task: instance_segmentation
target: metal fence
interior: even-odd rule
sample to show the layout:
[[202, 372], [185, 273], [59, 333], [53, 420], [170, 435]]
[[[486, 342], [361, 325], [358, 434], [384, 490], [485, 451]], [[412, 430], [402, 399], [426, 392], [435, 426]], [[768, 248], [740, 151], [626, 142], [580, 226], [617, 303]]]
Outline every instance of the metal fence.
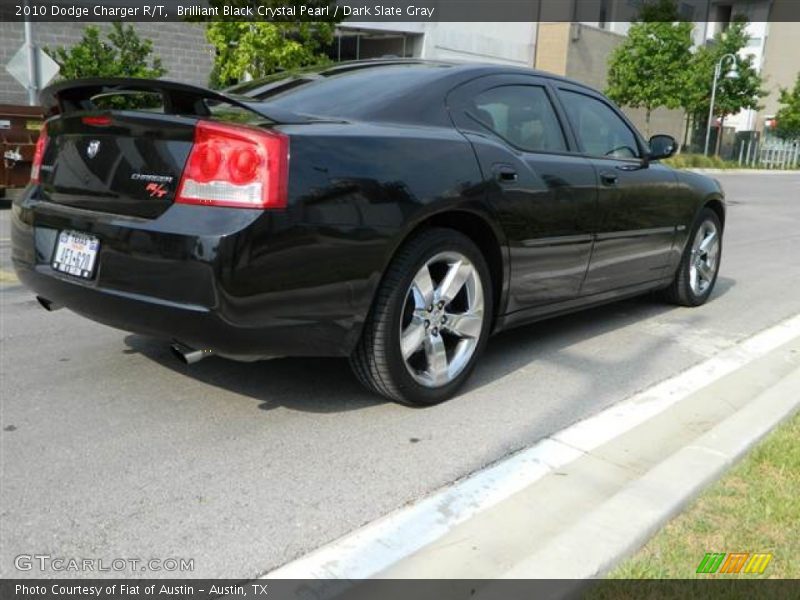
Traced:
[[738, 152], [738, 162], [740, 166], [744, 166], [768, 169], [793, 169], [800, 168], [800, 140], [788, 140], [770, 139], [759, 141], [751, 139], [741, 141]]

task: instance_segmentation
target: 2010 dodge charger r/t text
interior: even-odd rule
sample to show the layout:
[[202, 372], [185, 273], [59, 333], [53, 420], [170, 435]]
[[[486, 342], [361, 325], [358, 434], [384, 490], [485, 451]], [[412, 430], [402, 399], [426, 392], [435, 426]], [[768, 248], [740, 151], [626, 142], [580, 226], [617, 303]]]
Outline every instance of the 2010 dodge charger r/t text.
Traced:
[[646, 143], [622, 113], [601, 94], [575, 82], [523, 68], [379, 59], [291, 73], [240, 85], [224, 93], [165, 81], [104, 79], [62, 82], [41, 93], [48, 119], [36, 149], [31, 183], [12, 208], [12, 258], [19, 277], [49, 310], [63, 306], [104, 324], [173, 341], [175, 352], [189, 363], [211, 354], [245, 361], [282, 356], [348, 356], [356, 376], [371, 390], [400, 402], [427, 406], [451, 397], [472, 371], [491, 333], [569, 311], [656, 290], [684, 307], [704, 304], [714, 288], [720, 262], [725, 211], [723, 193], [714, 179], [673, 170], [658, 162], [676, 151], [675, 139], [657, 135]]

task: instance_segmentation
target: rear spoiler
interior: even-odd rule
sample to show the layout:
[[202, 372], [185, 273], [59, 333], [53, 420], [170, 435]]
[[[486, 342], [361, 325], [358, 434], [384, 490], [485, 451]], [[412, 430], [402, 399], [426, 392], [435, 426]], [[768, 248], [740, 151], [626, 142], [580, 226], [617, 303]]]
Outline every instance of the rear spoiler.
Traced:
[[222, 103], [247, 110], [272, 122], [284, 124], [306, 123], [318, 120], [311, 117], [296, 114], [253, 99], [246, 96], [231, 95], [196, 86], [165, 80], [126, 78], [89, 78], [63, 81], [43, 89], [40, 94], [40, 100], [46, 117], [74, 112], [97, 110], [91, 99], [101, 95], [131, 92], [152, 92], [159, 93], [163, 99], [165, 113], [170, 114], [201, 117], [212, 116], [207, 102]]

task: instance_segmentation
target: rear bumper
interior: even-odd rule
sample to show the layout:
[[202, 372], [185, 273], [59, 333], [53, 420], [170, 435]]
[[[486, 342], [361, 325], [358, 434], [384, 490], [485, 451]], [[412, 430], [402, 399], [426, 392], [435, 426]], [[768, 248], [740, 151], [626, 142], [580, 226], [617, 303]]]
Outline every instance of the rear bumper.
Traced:
[[[119, 329], [175, 341], [231, 358], [252, 359], [280, 356], [348, 356], [355, 345], [363, 318], [354, 310], [352, 282], [319, 282], [297, 279], [295, 262], [280, 242], [282, 234], [276, 234], [274, 244], [264, 244], [262, 239], [271, 239], [269, 217], [259, 211], [198, 207], [174, 206], [155, 221], [90, 212], [31, 199], [27, 194], [12, 207], [12, 260], [20, 281], [37, 295], [88, 318]], [[96, 273], [93, 280], [83, 280], [56, 272], [50, 265], [59, 231], [67, 229], [96, 235], [101, 240]], [[307, 248], [297, 252], [302, 255], [315, 250]]]
[[279, 319], [258, 327], [231, 323], [222, 318], [218, 311], [196, 305], [174, 303], [157, 298], [78, 284], [54, 272], [45, 265], [34, 268], [21, 267], [15, 262], [19, 280], [37, 295], [94, 321], [122, 330], [180, 342], [196, 349], [208, 349], [219, 355], [240, 360], [286, 356], [337, 356], [350, 354], [345, 346], [347, 331], [322, 323], [281, 323]]

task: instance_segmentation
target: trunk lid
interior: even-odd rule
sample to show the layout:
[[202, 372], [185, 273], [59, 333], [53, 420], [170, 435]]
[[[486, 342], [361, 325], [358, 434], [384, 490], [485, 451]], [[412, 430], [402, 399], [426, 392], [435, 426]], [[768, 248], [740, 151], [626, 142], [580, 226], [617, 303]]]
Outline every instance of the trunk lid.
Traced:
[[161, 80], [109, 78], [76, 80], [58, 83], [43, 90], [41, 96], [45, 114], [52, 117], [47, 121], [48, 141], [41, 164], [40, 177], [42, 193], [51, 202], [80, 208], [146, 218], [155, 218], [167, 210], [175, 198], [184, 168], [191, 151], [198, 119], [211, 119], [259, 126], [310, 122], [310, 118], [267, 106], [251, 98], [230, 95], [190, 85]]
[[192, 147], [195, 119], [121, 112], [102, 115], [67, 115], [48, 121], [49, 142], [45, 151], [41, 169], [41, 182], [45, 196], [52, 202], [80, 208], [155, 219], [172, 204], [186, 160]]

